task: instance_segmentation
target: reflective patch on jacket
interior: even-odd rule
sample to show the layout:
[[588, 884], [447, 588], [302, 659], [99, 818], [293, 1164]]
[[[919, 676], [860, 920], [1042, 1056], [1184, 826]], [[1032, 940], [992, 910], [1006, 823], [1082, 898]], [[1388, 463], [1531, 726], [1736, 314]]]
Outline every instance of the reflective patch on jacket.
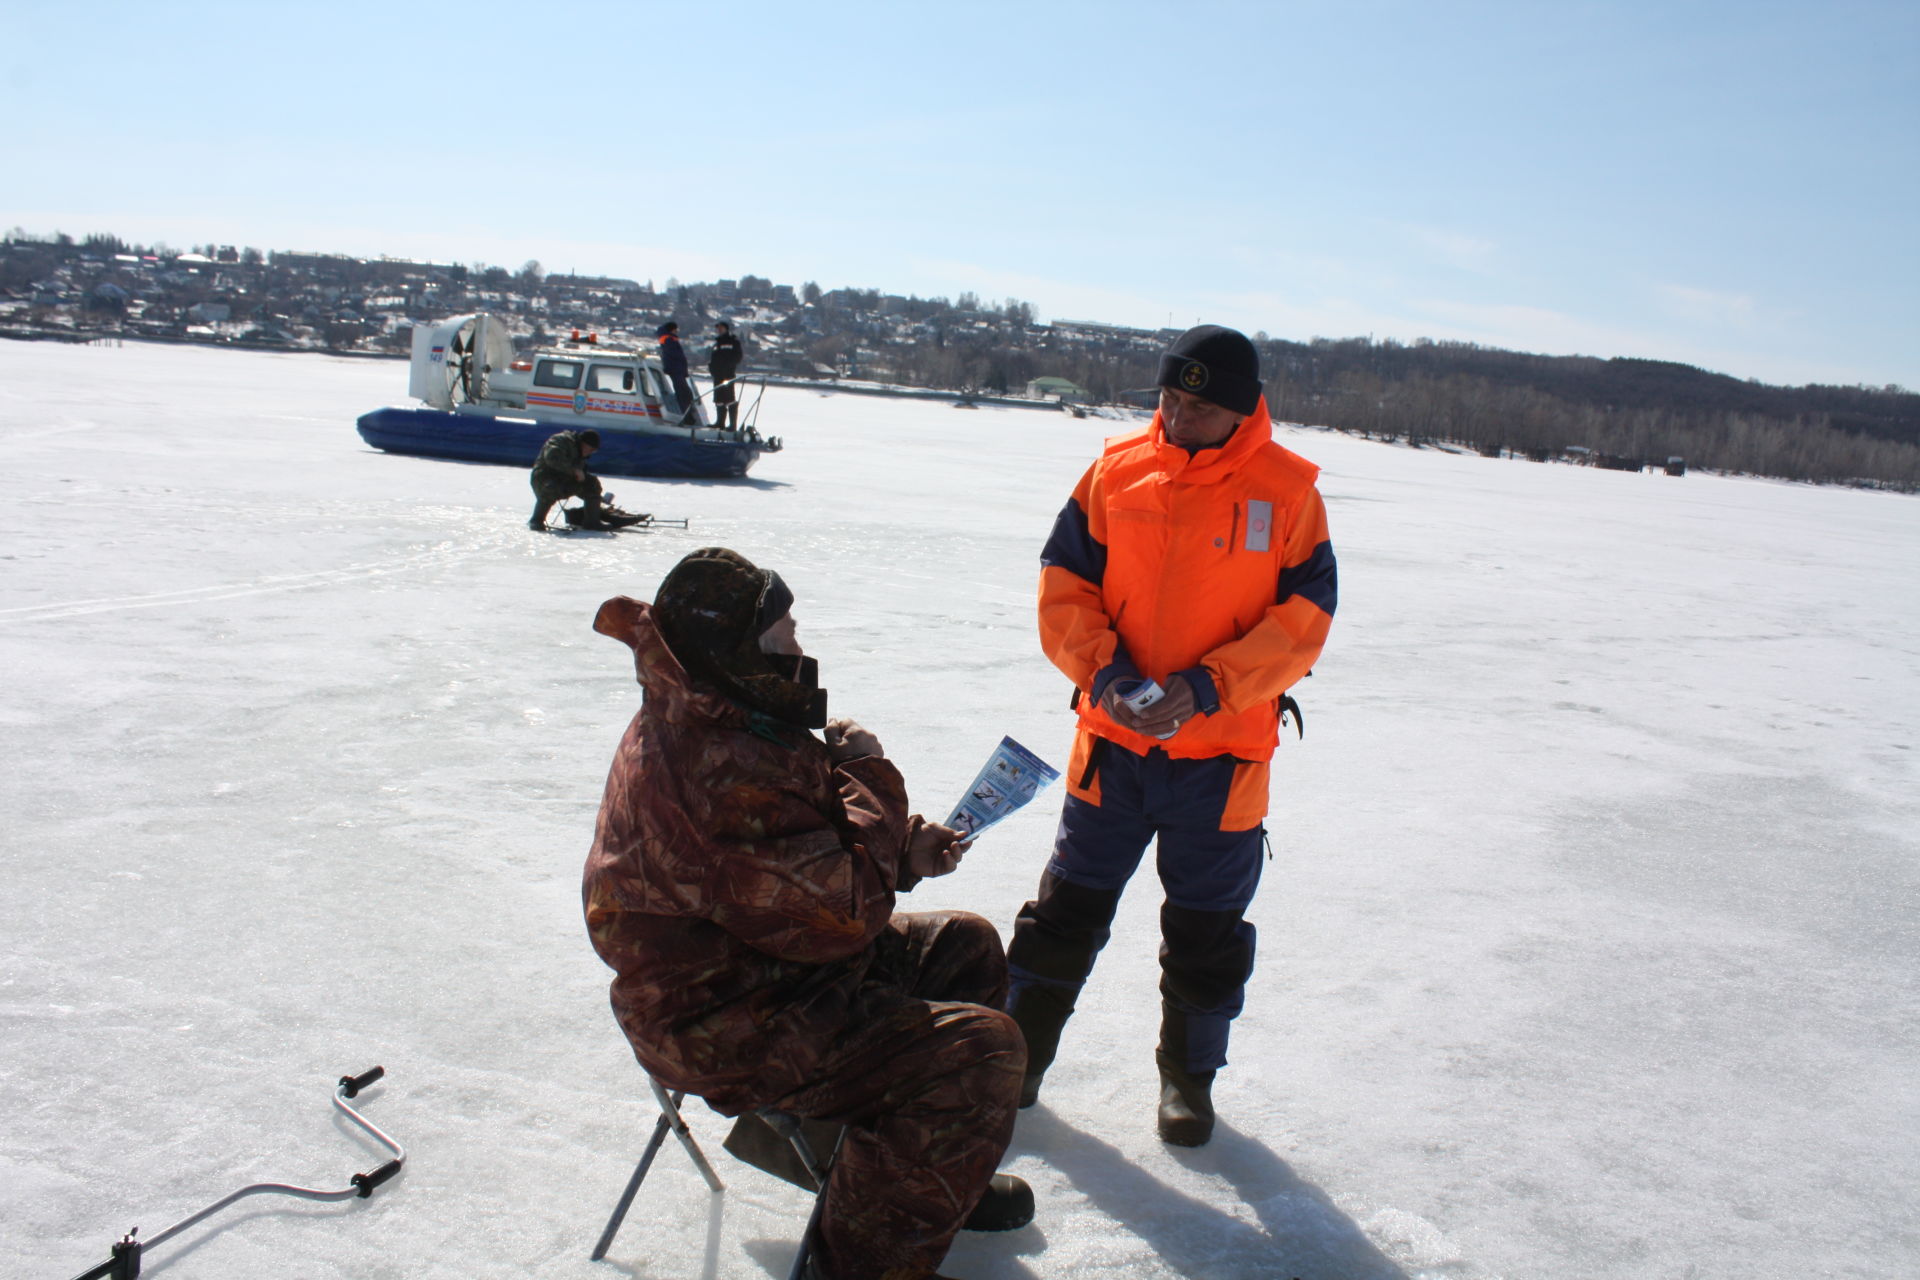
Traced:
[[1266, 552], [1270, 550], [1270, 540], [1273, 517], [1273, 503], [1262, 500], [1251, 500], [1248, 504], [1246, 535], [1244, 549], [1251, 552]]

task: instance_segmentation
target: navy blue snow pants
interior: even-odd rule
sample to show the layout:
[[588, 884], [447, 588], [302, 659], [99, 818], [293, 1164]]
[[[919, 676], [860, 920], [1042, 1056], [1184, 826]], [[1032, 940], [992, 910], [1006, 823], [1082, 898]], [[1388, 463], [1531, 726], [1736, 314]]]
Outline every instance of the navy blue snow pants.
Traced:
[[1121, 892], [1136, 870], [1149, 843], [1157, 840], [1156, 867], [1166, 895], [1161, 910], [1162, 1025], [1157, 1056], [1163, 1065], [1191, 1072], [1210, 1072], [1225, 1064], [1230, 1022], [1241, 1010], [1254, 959], [1255, 928], [1242, 917], [1260, 881], [1264, 827], [1229, 832], [1219, 829], [1236, 763], [1231, 757], [1174, 760], [1157, 748], [1142, 757], [1112, 742], [1097, 743], [1100, 804], [1069, 796], [1065, 802], [1054, 850], [1036, 896], [1020, 910], [1007, 954], [1012, 983], [1007, 1006], [1028, 1039], [1028, 1075], [1041, 1076], [1057, 1052], [1059, 1037], [1100, 950], [1106, 945]]

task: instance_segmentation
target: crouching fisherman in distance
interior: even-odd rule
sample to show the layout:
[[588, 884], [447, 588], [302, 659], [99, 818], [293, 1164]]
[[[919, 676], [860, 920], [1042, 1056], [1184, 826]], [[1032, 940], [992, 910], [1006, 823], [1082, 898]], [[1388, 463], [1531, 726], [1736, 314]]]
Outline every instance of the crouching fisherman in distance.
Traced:
[[580, 497], [587, 506], [578, 527], [601, 529], [609, 527], [601, 515], [601, 484], [598, 478], [586, 470], [586, 461], [599, 448], [601, 441], [598, 431], [590, 430], [557, 432], [545, 441], [530, 474], [530, 484], [536, 496], [536, 505], [528, 524], [529, 529], [545, 529], [547, 515], [554, 505], [569, 497]]
[[1001, 1009], [1009, 980], [996, 928], [972, 913], [894, 914], [895, 894], [955, 869], [967, 847], [954, 830], [909, 813], [905, 783], [872, 734], [849, 720], [828, 721], [815, 661], [801, 652], [785, 582], [725, 548], [692, 552], [666, 576], [652, 605], [618, 596], [601, 605], [594, 628], [631, 646], [645, 697], [616, 751], [584, 876], [585, 914], [593, 946], [614, 972], [611, 1003], [641, 1065], [668, 1088], [699, 1096], [721, 1114], [743, 1116], [726, 1148], [775, 1173], [770, 1127], [750, 1113], [767, 1107], [847, 1129], [832, 1170], [810, 1267], [818, 1280], [915, 1280], [932, 1276], [958, 1229], [1009, 1230], [1032, 1219], [1032, 1193], [1019, 1179], [993, 1173], [1010, 1138], [1027, 1058], [1019, 1029]]

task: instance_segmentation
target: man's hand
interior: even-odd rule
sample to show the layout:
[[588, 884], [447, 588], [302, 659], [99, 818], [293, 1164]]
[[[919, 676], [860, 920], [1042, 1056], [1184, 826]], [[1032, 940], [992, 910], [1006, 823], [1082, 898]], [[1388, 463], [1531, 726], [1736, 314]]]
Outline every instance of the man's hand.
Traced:
[[1164, 684], [1164, 697], [1141, 712], [1136, 712], [1120, 699], [1117, 692], [1119, 680], [1109, 687], [1102, 701], [1103, 708], [1121, 726], [1150, 737], [1169, 736], [1198, 713], [1197, 701], [1191, 686], [1183, 676], [1173, 675]]
[[884, 757], [884, 751], [876, 736], [851, 719], [839, 718], [828, 722], [824, 729], [824, 736], [831, 760], [836, 765], [861, 756]]
[[906, 862], [908, 870], [923, 879], [946, 875], [956, 869], [971, 842], [962, 838], [959, 832], [940, 823], [924, 822], [910, 836]]

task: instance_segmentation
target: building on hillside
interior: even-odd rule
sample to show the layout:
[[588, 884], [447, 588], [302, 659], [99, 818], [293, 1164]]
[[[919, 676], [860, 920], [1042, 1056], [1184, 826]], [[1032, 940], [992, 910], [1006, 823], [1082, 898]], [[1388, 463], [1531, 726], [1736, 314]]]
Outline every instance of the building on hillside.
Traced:
[[1026, 393], [1029, 398], [1054, 400], [1064, 403], [1088, 403], [1092, 398], [1089, 392], [1066, 378], [1048, 376], [1034, 379], [1027, 384]]

